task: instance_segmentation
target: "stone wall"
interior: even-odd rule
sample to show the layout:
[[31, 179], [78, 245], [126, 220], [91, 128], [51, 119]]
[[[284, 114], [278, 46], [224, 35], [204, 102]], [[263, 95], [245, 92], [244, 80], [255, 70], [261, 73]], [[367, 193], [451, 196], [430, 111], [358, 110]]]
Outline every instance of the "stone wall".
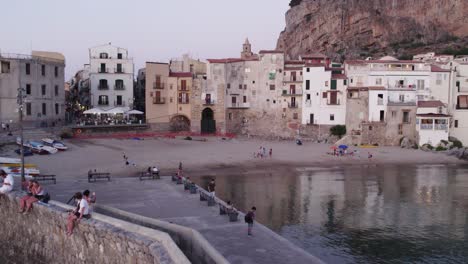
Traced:
[[66, 206], [55, 202], [49, 205], [36, 205], [31, 213], [26, 215], [18, 214], [19, 198], [13, 193], [0, 198], [0, 218], [3, 222], [0, 226], [0, 233], [3, 237], [0, 241], [0, 252], [5, 261], [10, 261], [16, 263], [132, 263], [190, 263], [166, 233], [161, 232], [97, 214], [93, 214], [93, 218], [88, 220], [82, 220], [76, 229], [74, 235], [69, 238], [66, 234], [66, 224], [67, 214], [65, 210]]

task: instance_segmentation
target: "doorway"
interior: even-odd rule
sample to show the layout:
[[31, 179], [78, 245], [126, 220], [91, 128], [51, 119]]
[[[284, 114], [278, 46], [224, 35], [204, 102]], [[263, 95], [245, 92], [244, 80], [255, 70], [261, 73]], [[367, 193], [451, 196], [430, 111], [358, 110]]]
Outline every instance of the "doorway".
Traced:
[[206, 108], [202, 111], [201, 128], [201, 133], [204, 134], [211, 134], [216, 133], [216, 122], [214, 119], [214, 113], [212, 109], [210, 108]]

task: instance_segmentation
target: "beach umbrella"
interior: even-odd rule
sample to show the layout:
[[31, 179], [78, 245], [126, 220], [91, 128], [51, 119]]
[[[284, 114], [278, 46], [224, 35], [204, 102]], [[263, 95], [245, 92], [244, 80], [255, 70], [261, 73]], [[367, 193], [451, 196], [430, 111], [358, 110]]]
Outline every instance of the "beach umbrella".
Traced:
[[131, 115], [143, 115], [144, 113], [140, 111], [136, 110], [132, 110], [128, 111], [124, 114]]
[[340, 145], [339, 148], [342, 149], [346, 149], [349, 147], [346, 145]]
[[87, 110], [82, 113], [84, 114], [104, 114], [105, 112], [105, 111], [99, 108], [94, 108]]

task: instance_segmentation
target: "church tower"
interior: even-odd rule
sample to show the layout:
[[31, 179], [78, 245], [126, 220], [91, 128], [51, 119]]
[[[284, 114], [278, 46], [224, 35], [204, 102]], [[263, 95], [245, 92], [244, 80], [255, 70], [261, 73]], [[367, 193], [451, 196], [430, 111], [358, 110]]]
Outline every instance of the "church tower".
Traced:
[[243, 49], [241, 53], [241, 58], [244, 59], [249, 59], [253, 57], [253, 55], [250, 42], [249, 43], [248, 37], [245, 41], [245, 43], [243, 45]]

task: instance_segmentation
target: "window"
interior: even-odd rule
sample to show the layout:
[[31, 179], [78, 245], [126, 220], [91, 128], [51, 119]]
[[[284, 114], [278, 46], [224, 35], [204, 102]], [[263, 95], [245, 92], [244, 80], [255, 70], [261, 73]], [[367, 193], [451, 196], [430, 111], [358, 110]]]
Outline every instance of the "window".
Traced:
[[420, 90], [424, 90], [425, 88], [425, 81], [423, 80], [417, 80], [417, 89]]
[[376, 78], [376, 83], [375, 81], [376, 85], [382, 85], [382, 78]]
[[41, 74], [42, 76], [46, 76], [46, 69], [45, 65], [41, 65]]
[[187, 89], [187, 80], [181, 80], [181, 90], [186, 91]]
[[325, 81], [325, 87], [328, 87], [329, 86], [329, 82], [327, 81]]
[[353, 83], [353, 79], [351, 77], [350, 82], [351, 83]]
[[398, 134], [401, 135], [403, 134], [403, 126], [404, 125], [400, 124], [398, 126]]
[[117, 65], [116, 72], [119, 73], [123, 73], [123, 71], [122, 64], [118, 63]]
[[232, 120], [232, 113], [229, 113], [228, 115], [228, 119], [231, 120]]
[[425, 100], [424, 99], [424, 95], [417, 95], [418, 102], [419, 101]]
[[337, 88], [337, 80], [331, 80], [331, 90], [336, 90]]
[[403, 123], [409, 123], [410, 121], [409, 112], [407, 111], [403, 111]]
[[46, 103], [42, 103], [42, 114], [44, 117], [47, 113], [46, 112]]
[[457, 128], [458, 128], [458, 120], [455, 120], [454, 123], [454, 127]]
[[380, 120], [379, 118], [380, 122], [384, 122], [385, 116], [385, 111], [381, 110], [380, 113]]
[[57, 77], [58, 77], [58, 68], [56, 65], [54, 68], [54, 76]]
[[394, 118], [396, 117], [396, 111], [392, 111], [391, 114], [393, 119]]
[[32, 110], [31, 103], [26, 103], [26, 115], [29, 116], [32, 114]]
[[106, 64], [105, 63], [101, 63], [100, 66], [100, 68], [98, 70], [99, 73], [107, 73], [107, 72]]
[[335, 119], [334, 114], [330, 114], [330, 121], [334, 121]]
[[10, 73], [10, 62], [8, 61], [2, 61], [1, 64], [1, 73]]
[[55, 114], [58, 115], [59, 115], [59, 105], [57, 102], [55, 105]]
[[293, 113], [293, 119], [297, 120], [298, 118], [298, 113]]
[[[118, 106], [122, 106], [123, 104], [122, 96], [121, 95], [117, 95], [116, 98], [116, 105]], [[160, 99], [160, 96], [159, 97]]]
[[244, 84], [244, 90], [247, 90], [247, 84]]
[[436, 83], [436, 85], [441, 85], [442, 83], [442, 74], [437, 74]]
[[30, 65], [31, 67], [30, 63], [26, 63], [26, 75], [30, 75], [30, 70], [31, 68]]
[[26, 84], [26, 93], [27, 95], [31, 95], [31, 84]]
[[118, 59], [122, 59], [123, 58], [122, 53], [118, 53], [117, 56]]
[[306, 90], [310, 90], [310, 80], [306, 80]]
[[327, 93], [325, 92], [322, 93], [322, 98], [326, 99], [327, 97], [328, 99]]
[[106, 53], [100, 53], [99, 58], [102, 59], [107, 59], [108, 58], [108, 54]]
[[230, 89], [231, 87], [230, 83], [227, 83], [227, 89]]
[[239, 84], [239, 89], [242, 89], [243, 88], [242, 84]]
[[98, 104], [101, 105], [107, 105], [109, 104], [108, 97], [109, 96], [104, 95], [100, 95], [102, 96], [99, 96], [98, 100]]
[[178, 100], [179, 103], [182, 104], [188, 104], [189, 102], [189, 97], [188, 93], [182, 92], [183, 93], [179, 93]]
[[468, 109], [468, 95], [461, 95], [457, 97], [457, 104], [456, 108], [459, 109]]
[[370, 131], [372, 131], [373, 127], [371, 126], [369, 126], [368, 129]]
[[115, 90], [124, 90], [124, 81], [120, 79], [116, 79], [118, 80], [115, 80]]
[[243, 103], [247, 103], [247, 96], [243, 96]]
[[270, 86], [270, 90], [275, 90], [275, 85], [274, 84], [270, 84], [269, 88]]
[[310, 68], [307, 68], [306, 71], [309, 72], [310, 72]]
[[44, 84], [42, 85], [41, 86], [41, 93], [44, 97], [46, 94], [46, 85]]
[[344, 79], [343, 81], [343, 85], [345, 85], [346, 87], [347, 83], [347, 79]]
[[311, 94], [306, 94], [306, 100], [311, 100]]
[[59, 87], [60, 86], [56, 85], [55, 84], [54, 91], [55, 96], [58, 96], [59, 94]]
[[255, 81], [252, 81], [252, 84], [255, 84]]
[[98, 89], [103, 90], [109, 89], [108, 88], [108, 83], [106, 79], [101, 79], [100, 78], [99, 83]]
[[399, 100], [400, 102], [404, 102], [405, 100], [405, 96], [402, 94], [399, 95]]

